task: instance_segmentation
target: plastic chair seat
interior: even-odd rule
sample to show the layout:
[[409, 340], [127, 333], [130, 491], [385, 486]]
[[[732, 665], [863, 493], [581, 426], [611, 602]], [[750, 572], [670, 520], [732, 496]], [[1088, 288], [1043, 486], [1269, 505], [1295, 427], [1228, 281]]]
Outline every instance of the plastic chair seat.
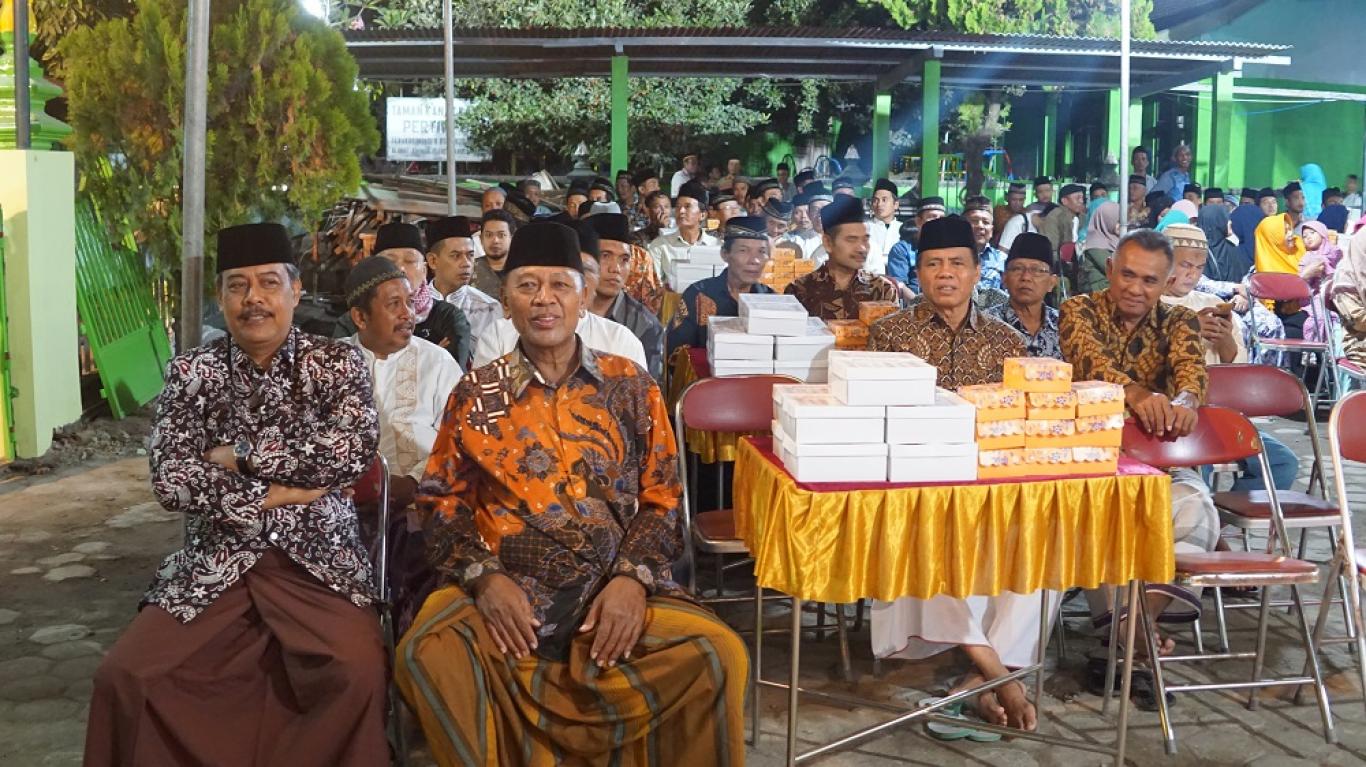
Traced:
[[[1323, 517], [1331, 517], [1329, 524], [1338, 524], [1339, 507], [1334, 503], [1321, 498], [1296, 491], [1278, 491], [1278, 497], [1283, 515], [1287, 520]], [[1267, 491], [1252, 491], [1250, 492], [1221, 492], [1213, 495], [1213, 502], [1217, 508], [1238, 516], [1259, 520], [1270, 520], [1273, 513]]]
[[1318, 570], [1315, 563], [1279, 555], [1255, 552], [1218, 552], [1177, 553], [1175, 567], [1178, 578], [1227, 575], [1245, 578], [1265, 575], [1270, 579], [1278, 580], [1284, 577], [1309, 576], [1316, 578]]
[[1313, 341], [1301, 339], [1257, 339], [1257, 345], [1273, 349], [1285, 349], [1303, 351], [1327, 351], [1329, 345], [1325, 342]]
[[693, 519], [694, 537], [700, 550], [705, 552], [726, 554], [747, 552], [744, 542], [736, 536], [734, 513], [732, 508], [698, 513]]
[[1366, 379], [1366, 368], [1344, 357], [1339, 357], [1336, 363], [1338, 369], [1355, 378], [1362, 379]]

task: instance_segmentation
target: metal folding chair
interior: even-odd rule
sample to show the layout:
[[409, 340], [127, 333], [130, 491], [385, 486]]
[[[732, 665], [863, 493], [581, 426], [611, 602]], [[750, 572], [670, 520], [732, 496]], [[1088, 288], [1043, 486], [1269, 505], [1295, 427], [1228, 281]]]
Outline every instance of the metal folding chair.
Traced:
[[[1317, 565], [1290, 557], [1284, 516], [1273, 484], [1267, 488], [1275, 552], [1220, 552], [1176, 553], [1175, 583], [1189, 587], [1258, 586], [1262, 589], [1255, 651], [1160, 657], [1152, 634], [1153, 622], [1144, 598], [1137, 605], [1155, 687], [1157, 704], [1167, 752], [1175, 754], [1175, 735], [1166, 701], [1166, 693], [1234, 689], [1249, 689], [1248, 709], [1256, 709], [1258, 692], [1262, 687], [1315, 685], [1325, 740], [1331, 744], [1337, 742], [1330, 707], [1310, 627], [1306, 619], [1299, 586], [1318, 582]], [[1271, 474], [1259, 434], [1247, 418], [1228, 407], [1201, 407], [1196, 428], [1187, 436], [1168, 440], [1151, 436], [1132, 423], [1125, 425], [1123, 452], [1135, 459], [1161, 469], [1190, 468], [1236, 462], [1255, 457], [1260, 461], [1265, 477]], [[1289, 586], [1309, 669], [1310, 676], [1267, 678], [1263, 676], [1270, 603], [1268, 586]], [[1182, 662], [1208, 663], [1217, 660], [1253, 658], [1252, 679], [1242, 682], [1166, 685], [1162, 666]]]
[[[1343, 461], [1366, 462], [1366, 391], [1357, 391], [1346, 396], [1336, 404], [1330, 417], [1329, 436], [1333, 469], [1340, 519], [1340, 538], [1336, 555], [1330, 569], [1330, 576], [1341, 576], [1347, 578], [1349, 585], [1346, 599], [1359, 630], [1362, 626], [1361, 577], [1366, 566], [1366, 549], [1356, 549], [1352, 526], [1352, 518]], [[1313, 633], [1315, 644], [1329, 644], [1348, 643], [1355, 645], [1358, 671], [1361, 677], [1363, 693], [1366, 694], [1366, 631], [1358, 630], [1355, 636], [1321, 638], [1329, 611], [1327, 606], [1332, 597], [1331, 578], [1323, 596], [1325, 606], [1320, 609]]]
[[[356, 487], [377, 486], [377, 529], [374, 544], [374, 588], [377, 596], [375, 605], [378, 612], [382, 635], [388, 658], [391, 664], [396, 654], [395, 615], [388, 578], [390, 513], [389, 506], [389, 473], [387, 461], [382, 455], [377, 455], [375, 461], [356, 483]], [[407, 764], [407, 742], [402, 720], [403, 704], [390, 669], [386, 695], [386, 726], [394, 764], [402, 766]]]
[[[1255, 332], [1251, 334], [1253, 347], [1249, 350], [1256, 359], [1260, 348], [1300, 354], [1303, 360], [1312, 355], [1319, 360], [1319, 373], [1311, 399], [1316, 407], [1326, 388], [1335, 390], [1337, 377], [1336, 372], [1336, 359], [1333, 353], [1331, 341], [1311, 341], [1303, 339], [1272, 339], [1260, 338]], [[1254, 273], [1249, 280], [1249, 297], [1259, 300], [1297, 302], [1307, 306], [1313, 306], [1318, 317], [1327, 317], [1327, 312], [1322, 296], [1310, 288], [1307, 282], [1295, 274], [1277, 273]]]

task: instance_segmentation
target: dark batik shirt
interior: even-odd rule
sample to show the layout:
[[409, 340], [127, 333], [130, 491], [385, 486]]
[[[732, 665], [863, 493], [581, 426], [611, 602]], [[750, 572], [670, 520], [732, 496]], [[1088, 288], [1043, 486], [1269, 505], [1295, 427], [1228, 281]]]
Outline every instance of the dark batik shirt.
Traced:
[[[738, 316], [739, 307], [738, 302], [730, 293], [727, 282], [728, 274], [727, 268], [720, 275], [695, 282], [685, 291], [668, 333], [667, 342], [669, 355], [680, 346], [705, 347], [707, 342], [707, 325], [709, 318], [714, 316], [731, 317]], [[750, 293], [769, 294], [775, 292], [765, 284], [757, 283], [750, 287]]]
[[664, 329], [658, 318], [639, 301], [622, 291], [607, 313], [606, 317], [626, 327], [641, 341], [646, 358], [648, 371], [657, 383], [662, 381], [663, 371], [663, 359]]
[[1042, 322], [1037, 332], [1031, 335], [1012, 306], [1008, 303], [984, 311], [986, 315], [1000, 320], [1025, 337], [1028, 357], [1047, 357], [1062, 360], [1059, 337], [1059, 311], [1046, 305], [1041, 307], [1043, 315]]
[[595, 596], [612, 577], [622, 575], [637, 579], [650, 594], [687, 598], [672, 578], [671, 567], [683, 548], [675, 442], [660, 390], [638, 365], [625, 358], [597, 352], [579, 344], [579, 368], [557, 387], [546, 382], [519, 349], [465, 375], [450, 399], [419, 490], [418, 506], [430, 520], [433, 563], [445, 580], [466, 588], [479, 578], [499, 572], [513, 579], [525, 592], [540, 626], [538, 654], [556, 660], [563, 654]]
[[827, 263], [812, 272], [797, 278], [786, 287], [786, 293], [797, 297], [810, 315], [826, 320], [859, 319], [859, 303], [867, 301], [896, 301], [898, 297], [897, 289], [886, 279], [863, 270], [857, 271], [846, 288], [842, 290], [838, 288]]
[[[1006, 292], [997, 288], [990, 288], [984, 286], [979, 282], [974, 288], [973, 303], [980, 312], [988, 312], [997, 307], [1008, 304], [1010, 298]], [[915, 308], [924, 302], [924, 294], [920, 293], [906, 302], [906, 308]]]
[[1107, 290], [1072, 297], [1063, 304], [1060, 314], [1060, 342], [1064, 359], [1073, 365], [1075, 381], [1098, 380], [1125, 386], [1135, 384], [1173, 399], [1185, 392], [1194, 397], [1196, 406], [1205, 402], [1208, 382], [1203, 342], [1199, 334], [1199, 321], [1195, 312], [1180, 306], [1158, 303], [1132, 331], [1126, 331]]
[[952, 328], [925, 302], [912, 309], [906, 309], [875, 322], [870, 330], [869, 351], [909, 352], [938, 368], [938, 385], [949, 390], [963, 386], [1000, 382], [1003, 377], [1003, 363], [1006, 358], [1025, 356], [1026, 347], [1023, 336], [1000, 321], [987, 316], [972, 306], [962, 327]]
[[[186, 547], [165, 558], [143, 603], [160, 606], [184, 623], [190, 621], [235, 583], [272, 547], [279, 549], [321, 582], [359, 606], [370, 605], [372, 590], [371, 564], [359, 538], [353, 501], [341, 492], [353, 484], [375, 459], [379, 427], [368, 372], [360, 352], [350, 344], [292, 331], [265, 371], [227, 337], [175, 356], [167, 366], [165, 387], [159, 398], [150, 447], [151, 487], [165, 509], [186, 513]], [[253, 443], [254, 475], [246, 476], [205, 460], [203, 455], [214, 447], [234, 444], [244, 436]], [[310, 504], [262, 509], [270, 483], [309, 488], [328, 487], [332, 491]]]

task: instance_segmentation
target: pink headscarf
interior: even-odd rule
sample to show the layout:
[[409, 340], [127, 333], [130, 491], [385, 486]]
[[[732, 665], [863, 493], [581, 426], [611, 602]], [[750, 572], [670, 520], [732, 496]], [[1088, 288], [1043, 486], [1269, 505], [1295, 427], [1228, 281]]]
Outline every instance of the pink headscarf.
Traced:
[[1174, 212], [1180, 212], [1188, 218], [1192, 220], [1198, 218], [1198, 209], [1195, 203], [1191, 202], [1190, 200], [1182, 199], [1173, 204], [1171, 210]]
[[1299, 270], [1302, 277], [1306, 274], [1309, 267], [1318, 262], [1322, 262], [1325, 267], [1324, 274], [1316, 279], [1310, 280], [1311, 287], [1317, 288], [1319, 283], [1325, 279], [1331, 279], [1343, 255], [1341, 249], [1330, 239], [1328, 228], [1321, 222], [1313, 220], [1303, 222], [1298, 228], [1301, 239], [1305, 230], [1314, 230], [1322, 238], [1318, 249], [1306, 252], [1301, 261]]

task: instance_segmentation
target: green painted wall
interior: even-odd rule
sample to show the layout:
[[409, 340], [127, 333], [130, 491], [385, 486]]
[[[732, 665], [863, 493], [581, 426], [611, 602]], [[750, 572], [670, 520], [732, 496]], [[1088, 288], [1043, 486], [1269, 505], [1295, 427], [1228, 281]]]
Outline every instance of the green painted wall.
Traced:
[[5, 217], [4, 285], [8, 335], [16, 453], [21, 458], [41, 456], [50, 446], [54, 429], [77, 421], [82, 413], [79, 379], [75, 264], [74, 157], [66, 152], [0, 150], [0, 209]]
[[1363, 137], [1366, 133], [1366, 104], [1359, 102], [1328, 102], [1309, 106], [1265, 104], [1241, 104], [1246, 126], [1246, 144], [1245, 179], [1232, 181], [1241, 186], [1281, 186], [1299, 176], [1300, 165], [1313, 162], [1321, 165], [1330, 184], [1341, 186], [1349, 173], [1361, 174], [1363, 159]]

